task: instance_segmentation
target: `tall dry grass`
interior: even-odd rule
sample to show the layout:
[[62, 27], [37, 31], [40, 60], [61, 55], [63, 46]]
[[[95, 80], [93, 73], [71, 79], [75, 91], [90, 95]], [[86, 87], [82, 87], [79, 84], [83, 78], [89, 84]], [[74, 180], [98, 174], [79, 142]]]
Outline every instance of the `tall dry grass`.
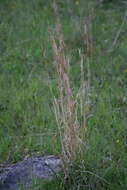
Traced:
[[[65, 168], [76, 159], [77, 155], [82, 152], [81, 148], [84, 144], [84, 134], [87, 128], [86, 123], [87, 116], [89, 112], [90, 104], [90, 67], [90, 58], [93, 50], [92, 43], [92, 36], [91, 32], [92, 30], [91, 19], [91, 15], [87, 17], [84, 23], [84, 37], [83, 41], [84, 45], [84, 54], [80, 49], [79, 51], [80, 59], [80, 63], [79, 67], [81, 68], [80, 87], [76, 95], [74, 95], [73, 91], [74, 87], [71, 86], [70, 75], [69, 71], [70, 69], [69, 60], [68, 56], [66, 56], [65, 52], [66, 46], [64, 40], [63, 34], [62, 34], [60, 21], [57, 13], [57, 22], [56, 26], [55, 31], [50, 34], [51, 39], [51, 43], [53, 51], [54, 59], [56, 63], [56, 68], [58, 79], [58, 86], [59, 96], [58, 98], [54, 97], [54, 110], [57, 123], [59, 129], [60, 139], [61, 139], [62, 155], [63, 161], [65, 165]], [[84, 64], [87, 68], [87, 72], [84, 74]], [[78, 117], [80, 113], [80, 122]], [[67, 170], [65, 170], [66, 176], [67, 174]], [[56, 5], [55, 10], [56, 12]]]

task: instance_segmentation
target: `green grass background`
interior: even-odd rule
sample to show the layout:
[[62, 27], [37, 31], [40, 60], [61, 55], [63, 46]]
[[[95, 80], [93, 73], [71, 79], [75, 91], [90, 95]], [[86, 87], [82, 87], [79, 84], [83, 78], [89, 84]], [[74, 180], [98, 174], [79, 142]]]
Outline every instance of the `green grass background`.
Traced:
[[[55, 94], [57, 94], [57, 82], [55, 70], [55, 63], [52, 54], [52, 50], [49, 37], [49, 29], [55, 28], [56, 18], [54, 13], [52, 1], [48, 0], [1, 0], [0, 3], [0, 163], [14, 163], [22, 159], [26, 156], [51, 154], [60, 155], [60, 144], [59, 135], [53, 109], [53, 98], [49, 86], [49, 75], [50, 77], [50, 84]], [[68, 189], [88, 189], [95, 190], [99, 189], [118, 190], [125, 190], [127, 187], [127, 107], [127, 23], [126, 20], [122, 28], [121, 33], [112, 51], [110, 51], [114, 40], [123, 20], [124, 15], [127, 8], [126, 1], [118, 0], [95, 6], [95, 16], [92, 25], [93, 55], [90, 62], [91, 80], [91, 92], [90, 96], [91, 102], [91, 110], [87, 122], [87, 131], [85, 135], [85, 141], [86, 145], [83, 150], [83, 160], [71, 169], [71, 185], [56, 182], [44, 183], [40, 189], [62, 189], [68, 185]], [[70, 62], [71, 68], [71, 76], [74, 90], [78, 88], [80, 76], [78, 49], [84, 50], [83, 39], [83, 22], [90, 11], [95, 1], [83, 0], [63, 0], [57, 1], [59, 10], [59, 15], [66, 44], [68, 53], [71, 58]], [[82, 162], [82, 169], [79, 167]], [[81, 184], [80, 188], [77, 184]], [[108, 184], [104, 180], [108, 181]]]

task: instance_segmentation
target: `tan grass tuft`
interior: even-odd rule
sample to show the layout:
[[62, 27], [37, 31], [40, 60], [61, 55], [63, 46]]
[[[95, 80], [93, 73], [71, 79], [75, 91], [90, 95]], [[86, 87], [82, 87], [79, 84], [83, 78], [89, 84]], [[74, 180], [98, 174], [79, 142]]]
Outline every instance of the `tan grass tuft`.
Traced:
[[[78, 92], [76, 96], [73, 95], [73, 91], [71, 85], [70, 77], [69, 72], [70, 65], [69, 64], [69, 60], [65, 55], [65, 45], [63, 35], [62, 35], [60, 22], [58, 17], [55, 32], [52, 32], [50, 36], [51, 38], [51, 43], [53, 51], [54, 59], [55, 59], [58, 78], [58, 82], [59, 98], [54, 97], [54, 107], [55, 115], [59, 130], [60, 134], [61, 143], [62, 151], [62, 155], [64, 163], [68, 165], [74, 161], [81, 147], [82, 146], [79, 145], [84, 144], [83, 140], [86, 127], [86, 118], [89, 112], [89, 108], [90, 102], [89, 98], [90, 88], [90, 67], [89, 69], [90, 55], [91, 57], [93, 46], [92, 48], [91, 27], [91, 17], [88, 17], [87, 22], [84, 23], [84, 45], [86, 50], [84, 54], [83, 55], [79, 49], [79, 52], [80, 56], [81, 78], [81, 85]], [[87, 77], [84, 77], [85, 73], [84, 72], [84, 62], [87, 66]], [[82, 121], [78, 121], [78, 114], [79, 112], [82, 119]], [[57, 8], [55, 5], [55, 10], [56, 12]]]

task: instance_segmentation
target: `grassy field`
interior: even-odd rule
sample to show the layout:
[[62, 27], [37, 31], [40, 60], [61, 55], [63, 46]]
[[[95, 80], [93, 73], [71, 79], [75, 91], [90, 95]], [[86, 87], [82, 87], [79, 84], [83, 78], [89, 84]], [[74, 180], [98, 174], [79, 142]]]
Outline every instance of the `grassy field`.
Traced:
[[[58, 16], [60, 21], [66, 45], [66, 54], [70, 59], [70, 76], [73, 93], [78, 92], [80, 76], [79, 50], [85, 54], [86, 52], [84, 24], [88, 19], [88, 15], [92, 15], [91, 27], [91, 42], [92, 48], [87, 57], [89, 57], [90, 83], [90, 91], [89, 96], [90, 102], [89, 107], [89, 111], [86, 117], [86, 126], [84, 144], [82, 151], [82, 158], [77, 158], [77, 160], [70, 170], [70, 176], [68, 181], [59, 180], [48, 183], [44, 183], [37, 189], [52, 190], [62, 189], [73, 190], [127, 190], [127, 89], [127, 26], [126, 14], [127, 6], [126, 1], [109, 2], [102, 5], [96, 4], [95, 1], [83, 0], [61, 0], [57, 2], [58, 10], [58, 15], [54, 13], [53, 3], [49, 0], [17, 0], [13, 1], [7, 0], [1, 0], [0, 5], [0, 163], [5, 165], [22, 160], [25, 156], [54, 154], [60, 156], [61, 154], [61, 146], [57, 123], [55, 119], [53, 104], [53, 95], [58, 96], [56, 69], [50, 37], [50, 33], [55, 27], [56, 21]], [[88, 76], [86, 65], [84, 71]], [[50, 92], [52, 87], [53, 94]]]

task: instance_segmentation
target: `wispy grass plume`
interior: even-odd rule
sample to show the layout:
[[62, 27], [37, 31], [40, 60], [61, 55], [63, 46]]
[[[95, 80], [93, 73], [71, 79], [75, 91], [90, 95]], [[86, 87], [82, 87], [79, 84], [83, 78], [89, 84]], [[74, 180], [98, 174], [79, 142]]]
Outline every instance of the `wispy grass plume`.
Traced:
[[[90, 52], [92, 51], [91, 40], [91, 39], [88, 34], [88, 23], [85, 23], [85, 34], [84, 32], [85, 38], [86, 51], [83, 56], [81, 50], [79, 50], [80, 60], [81, 76], [80, 87], [76, 95], [74, 95], [73, 90], [74, 87], [71, 86], [70, 76], [69, 71], [70, 67], [68, 58], [65, 54], [65, 45], [63, 36], [61, 30], [61, 26], [59, 22], [57, 23], [55, 33], [51, 33], [51, 41], [54, 57], [56, 63], [56, 67], [58, 78], [58, 84], [59, 96], [58, 98], [54, 97], [54, 108], [56, 120], [59, 128], [61, 141], [62, 150], [62, 154], [63, 158], [66, 163], [70, 163], [75, 160], [76, 156], [76, 155], [79, 151], [81, 147], [80, 145], [84, 143], [83, 140], [84, 133], [86, 128], [86, 115], [87, 115], [89, 111], [89, 107], [90, 101], [89, 103], [90, 82], [90, 75], [89, 60]], [[88, 76], [84, 77], [84, 63], [86, 63], [87, 67], [87, 75]], [[80, 114], [80, 117], [77, 116]]]

